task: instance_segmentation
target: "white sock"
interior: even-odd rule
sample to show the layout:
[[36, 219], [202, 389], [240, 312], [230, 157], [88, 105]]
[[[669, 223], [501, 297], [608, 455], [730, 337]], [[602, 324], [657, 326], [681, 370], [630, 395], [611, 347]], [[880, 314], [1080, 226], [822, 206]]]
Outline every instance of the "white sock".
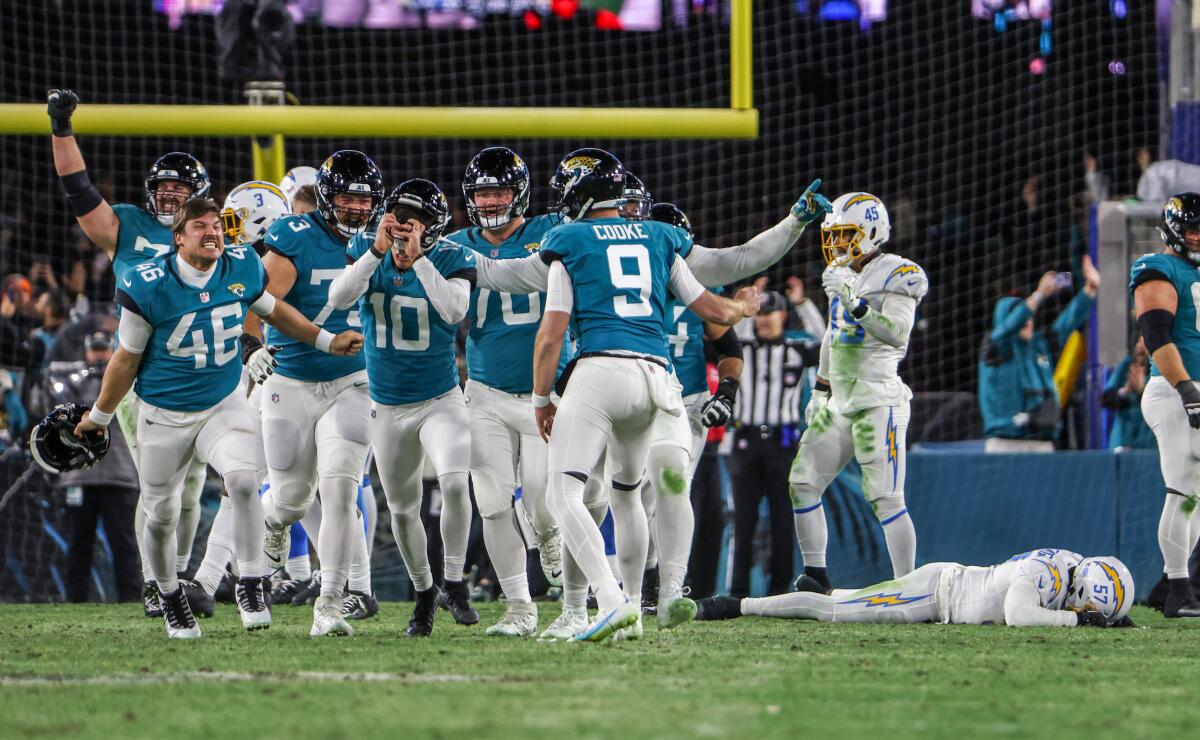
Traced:
[[322, 478], [319, 485], [322, 492], [322, 528], [319, 539], [318, 555], [321, 565], [321, 595], [341, 598], [346, 585], [355, 542], [362, 540], [356, 504], [358, 484], [355, 479], [344, 477]]
[[1188, 559], [1191, 551], [1189, 546], [1193, 541], [1190, 535], [1190, 521], [1196, 505], [1193, 499], [1174, 493], [1167, 493], [1158, 528], [1158, 540], [1164, 563], [1164, 572], [1169, 579], [1188, 578]]
[[509, 508], [495, 516], [490, 516], [482, 518], [482, 528], [486, 547], [503, 592], [509, 601], [531, 602], [526, 571], [526, 550], [516, 521], [514, 509]]
[[642, 583], [649, 538], [648, 527], [640, 493], [636, 490], [631, 492], [614, 491], [610, 504], [614, 516], [615, 536], [618, 559], [622, 576], [621, 581], [625, 594], [640, 601]]
[[371, 559], [366, 538], [363, 534], [361, 514], [359, 512], [355, 522], [355, 536], [351, 541], [351, 559], [349, 569], [349, 586], [350, 590], [366, 594], [372, 594], [371, 575]]
[[439, 476], [439, 486], [443, 495], [443, 505], [440, 520], [440, 530], [442, 538], [444, 554], [444, 580], [454, 582], [463, 581], [466, 553], [471, 523], [471, 505], [468, 487], [468, 474], [464, 472]]
[[210, 527], [204, 558], [195, 575], [195, 580], [210, 596], [214, 594], [226, 571], [226, 566], [234, 555], [233, 534], [233, 513], [232, 504], [227, 496], [222, 496], [219, 508]]
[[694, 531], [694, 514], [689, 494], [689, 487], [685, 483], [682, 491], [675, 490], [676, 485], [658, 487], [654, 520], [658, 549], [658, 562], [660, 590], [663, 584], [675, 582], [681, 585], [686, 575]]
[[267, 573], [262, 561], [262, 549], [265, 535], [264, 514], [254, 471], [234, 471], [225, 476], [224, 483], [234, 511], [234, 541], [239, 573], [241, 577], [260, 577]]
[[822, 568], [826, 567], [826, 554], [828, 538], [828, 531], [823, 503], [819, 502], [813, 506], [793, 510], [794, 518], [794, 526], [803, 560], [805, 566]]
[[[311, 577], [311, 563], [310, 556], [307, 552], [303, 554], [288, 558], [285, 566], [288, 576], [292, 579], [302, 581], [308, 581]], [[294, 538], [297, 534], [294, 530], [292, 534]]]
[[905, 511], [891, 517], [883, 526], [883, 532], [893, 567], [894, 578], [899, 578], [911, 572], [915, 567], [916, 538], [915, 529], [911, 518]]
[[623, 601], [624, 596], [605, 559], [603, 540], [598, 527], [583, 502], [584, 483], [573, 476], [551, 472], [550, 477], [549, 504], [552, 512], [558, 522], [564, 544], [571, 553], [596, 593], [599, 606], [605, 610], [613, 608]]
[[587, 579], [568, 549], [563, 545], [561, 559], [562, 566], [563, 598], [564, 605], [575, 610], [581, 610], [586, 608], [588, 589]]

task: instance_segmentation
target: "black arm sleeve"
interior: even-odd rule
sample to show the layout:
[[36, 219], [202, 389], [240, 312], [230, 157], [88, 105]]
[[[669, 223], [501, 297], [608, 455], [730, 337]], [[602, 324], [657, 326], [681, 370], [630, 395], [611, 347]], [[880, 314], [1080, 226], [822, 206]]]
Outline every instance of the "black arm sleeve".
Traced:
[[1174, 314], [1165, 309], [1152, 309], [1141, 314], [1136, 321], [1142, 335], [1147, 349], [1152, 356], [1157, 349], [1168, 344], [1173, 343], [1172, 334], [1174, 319]]
[[730, 357], [742, 358], [743, 354], [736, 332], [729, 328], [719, 337], [711, 342], [717, 353], [718, 360]]

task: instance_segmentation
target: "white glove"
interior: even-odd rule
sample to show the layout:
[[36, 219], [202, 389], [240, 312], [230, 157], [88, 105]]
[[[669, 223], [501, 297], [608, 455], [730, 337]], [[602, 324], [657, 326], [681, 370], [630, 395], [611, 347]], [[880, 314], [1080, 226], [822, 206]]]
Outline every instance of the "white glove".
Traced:
[[853, 314], [865, 301], [855, 295], [852, 285], [843, 283], [839, 289], [838, 295], [839, 303], [846, 312]]
[[839, 295], [844, 286], [853, 286], [857, 280], [857, 274], [849, 267], [831, 265], [826, 268], [822, 275], [822, 286], [827, 298], [830, 302]]
[[811, 426], [813, 420], [818, 412], [827, 405], [830, 399], [830, 391], [814, 390], [811, 394], [809, 402], [805, 409], [804, 416], [806, 426]]
[[250, 356], [245, 365], [250, 378], [256, 383], [262, 384], [274, 371], [278, 364], [273, 354], [278, 351], [278, 347], [264, 347], [257, 348]]

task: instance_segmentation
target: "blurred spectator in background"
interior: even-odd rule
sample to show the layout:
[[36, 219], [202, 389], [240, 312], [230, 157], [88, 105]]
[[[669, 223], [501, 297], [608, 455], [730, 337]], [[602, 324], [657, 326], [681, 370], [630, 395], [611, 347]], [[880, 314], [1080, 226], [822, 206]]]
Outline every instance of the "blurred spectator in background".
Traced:
[[807, 298], [802, 280], [798, 275], [792, 275], [787, 278], [786, 296], [791, 305], [791, 309], [788, 322], [788, 329], [798, 329], [813, 338], [819, 339], [823, 336], [825, 329], [825, 320], [820, 310], [813, 301]]
[[[65, 492], [73, 526], [67, 557], [66, 587], [68, 599], [76, 604], [88, 599], [97, 523], [102, 520], [104, 534], [111, 549], [118, 601], [140, 601], [141, 591], [140, 563], [134, 533], [134, 516], [139, 490], [137, 473], [118, 425], [112, 425], [110, 452], [91, 469], [67, 472], [56, 479], [56, 486]], [[85, 361], [72, 363], [51, 363], [47, 368], [43, 379], [48, 402], [53, 405], [72, 402], [90, 406], [98, 395], [104, 370], [113, 353], [113, 334], [97, 332], [88, 336], [84, 343]]]
[[758, 526], [760, 502], [766, 497], [769, 513], [769, 594], [788, 592], [793, 575], [795, 539], [788, 476], [803, 428], [802, 396], [804, 369], [817, 364], [820, 348], [819, 340], [799, 340], [784, 335], [789, 313], [788, 301], [778, 292], [764, 293], [759, 314], [754, 317], [753, 338], [742, 339], [744, 367], [735, 408], [736, 430], [733, 451], [730, 458], [734, 519], [733, 559], [730, 595], [736, 597], [750, 596], [750, 573], [753, 562], [755, 533]]
[[978, 368], [979, 401], [983, 417], [987, 452], [1052, 452], [1058, 434], [1061, 404], [1053, 377], [1057, 357], [1069, 336], [1087, 320], [1099, 289], [1100, 275], [1089, 258], [1084, 258], [1082, 270], [1085, 284], [1049, 327], [1035, 328], [1035, 314], [1042, 303], [1069, 286], [1070, 274], [1048, 272], [1043, 275], [1035, 291], [1027, 298], [1003, 297], [995, 305], [992, 330], [984, 341]]
[[1090, 203], [1098, 203], [1109, 198], [1112, 185], [1111, 179], [1104, 172], [1100, 171], [1097, 157], [1089, 151], [1085, 151], [1083, 155], [1084, 179]]
[[42, 324], [31, 333], [25, 345], [25, 368], [22, 398], [30, 417], [36, 420], [47, 414], [53, 405], [47, 402], [41, 381], [44, 367], [55, 343], [58, 331], [69, 319], [72, 303], [68, 294], [58, 288], [52, 288], [41, 294], [36, 301], [36, 307]]
[[1137, 199], [1155, 204], [1160, 204], [1166, 201], [1172, 194], [1189, 191], [1200, 192], [1200, 165], [1192, 164], [1178, 160], [1164, 160], [1149, 163], [1144, 170], [1137, 184]]
[[0, 298], [0, 366], [16, 369], [25, 366], [25, 357], [23, 346], [34, 323], [25, 311], [26, 307], [32, 304], [32, 286], [24, 276], [19, 274], [9, 274], [2, 283]]
[[1149, 354], [1140, 336], [1132, 353], [1121, 361], [1114, 370], [1103, 392], [1102, 403], [1114, 416], [1108, 442], [1110, 449], [1156, 449], [1156, 441], [1153, 433], [1144, 420], [1141, 410], [1141, 398], [1149, 372]]
[[[718, 448], [726, 433], [726, 427], [720, 426], [708, 429], [706, 443], [694, 474], [690, 494], [694, 518], [694, 535], [688, 563], [687, 578], [693, 600], [715, 595], [720, 554], [724, 546], [725, 516], [725, 506], [722, 483], [724, 475], [718, 455]], [[710, 392], [715, 394], [720, 379], [716, 365], [710, 361], [707, 365], [707, 380]]]

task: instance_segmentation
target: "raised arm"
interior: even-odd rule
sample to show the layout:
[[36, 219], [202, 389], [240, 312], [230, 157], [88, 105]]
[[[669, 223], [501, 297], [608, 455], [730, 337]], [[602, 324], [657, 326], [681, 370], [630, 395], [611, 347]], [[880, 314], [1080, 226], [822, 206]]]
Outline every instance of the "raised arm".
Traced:
[[755, 315], [758, 311], [761, 295], [756, 287], [750, 286], [740, 288], [731, 300], [709, 292], [694, 277], [685, 261], [676, 258], [672, 263], [670, 281], [671, 291], [691, 310], [704, 321], [731, 327], [743, 318]]
[[80, 226], [88, 237], [112, 259], [115, 255], [120, 224], [115, 212], [90, 181], [84, 160], [71, 127], [71, 117], [78, 103], [78, 98], [73, 91], [53, 89], [47, 92], [48, 113], [51, 119], [52, 139], [52, 154], [56, 171], [64, 190], [68, 202]]

